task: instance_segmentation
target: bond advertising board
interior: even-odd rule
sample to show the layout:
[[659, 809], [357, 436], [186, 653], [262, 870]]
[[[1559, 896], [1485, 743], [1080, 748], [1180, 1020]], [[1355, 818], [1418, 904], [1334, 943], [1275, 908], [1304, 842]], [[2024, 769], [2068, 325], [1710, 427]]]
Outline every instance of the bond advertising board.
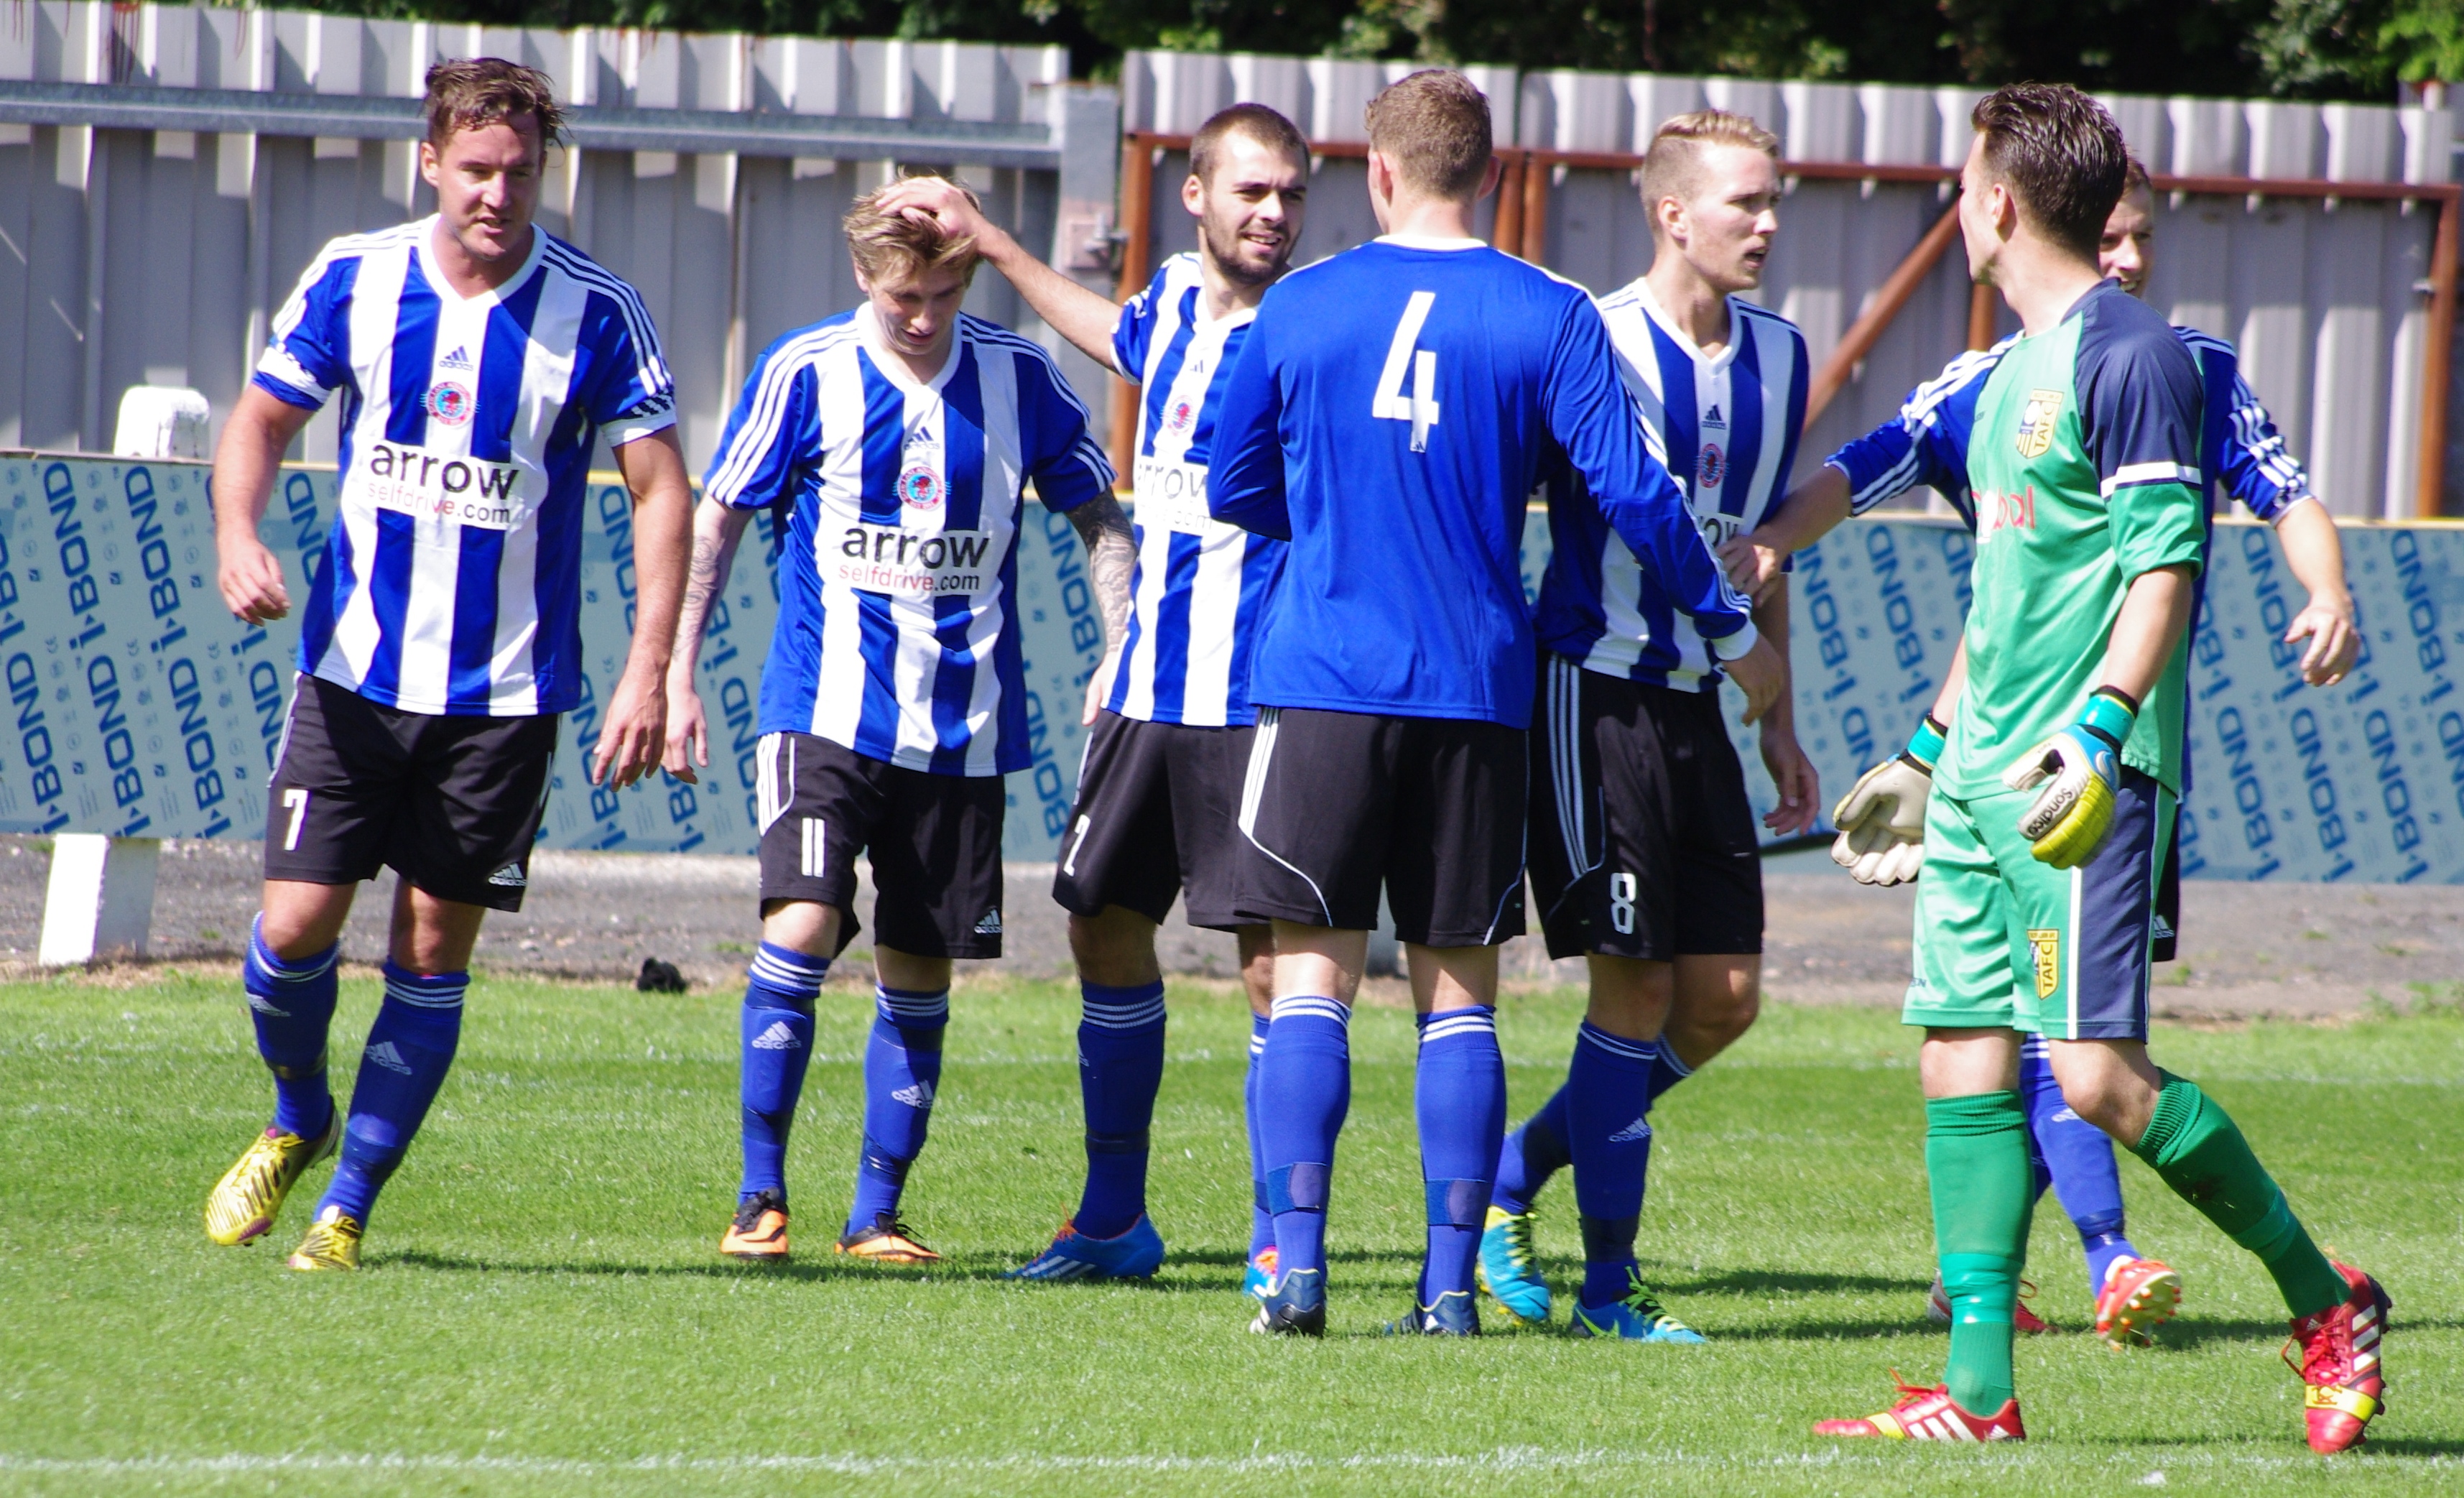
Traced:
[[[0, 677], [10, 692], [11, 729], [0, 737], [0, 829], [245, 839], [262, 833], [265, 777], [278, 744], [294, 670], [297, 618], [256, 630], [231, 621], [217, 596], [206, 470], [198, 465], [0, 454]], [[2464, 882], [2464, 528], [2351, 527], [2342, 533], [2367, 649], [2350, 681], [2327, 692], [2302, 688], [2281, 633], [2303, 598], [2265, 527], [2226, 522], [2217, 528], [2201, 625], [2192, 644], [2192, 787], [2183, 838], [2186, 873], [2247, 879]], [[754, 746], [759, 674], [777, 615], [769, 517], [759, 517], [711, 624], [699, 669], [713, 760], [697, 786], [662, 778], [620, 794], [589, 786], [583, 769], [627, 650], [636, 595], [629, 498], [618, 485], [593, 485], [583, 546], [584, 702], [565, 722], [544, 833], [547, 846], [618, 850], [750, 852], [756, 838]], [[1833, 800], [1875, 759], [1896, 750], [1939, 686], [1966, 612], [1970, 540], [1955, 523], [1914, 518], [1857, 521], [1798, 560], [1791, 584], [1797, 733]], [[1029, 503], [1019, 531], [1019, 586], [1032, 766], [1008, 778], [1007, 855], [1049, 860], [1067, 823], [1084, 738], [1078, 716], [1103, 637], [1080, 543], [1067, 518]], [[302, 598], [333, 518], [333, 474], [286, 469], [260, 531]], [[1731, 692], [1727, 704], [1759, 813], [1775, 796]], [[1535, 515], [1527, 534], [1525, 579], [1535, 589], [1548, 554], [1547, 528]]]

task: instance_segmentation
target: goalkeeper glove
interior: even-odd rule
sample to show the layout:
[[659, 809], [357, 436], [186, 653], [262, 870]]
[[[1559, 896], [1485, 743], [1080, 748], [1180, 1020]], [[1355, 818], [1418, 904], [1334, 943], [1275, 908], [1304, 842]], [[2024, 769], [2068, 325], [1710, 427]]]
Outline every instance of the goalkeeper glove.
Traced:
[[2138, 705], [2119, 690], [2105, 686], [2091, 694], [2078, 721], [2034, 748], [2006, 772], [2003, 782], [2015, 792], [2042, 787], [2019, 818], [2018, 827], [2036, 859], [2057, 869], [2072, 869], [2089, 862], [2109, 833], [2114, 819], [2121, 753], [2135, 721]]
[[1916, 879], [1922, 867], [1924, 828], [1932, 773], [1946, 741], [1947, 728], [1927, 714], [1902, 753], [1867, 771], [1834, 809], [1833, 819], [1839, 831], [1832, 851], [1833, 860], [1863, 884], [1889, 886]]

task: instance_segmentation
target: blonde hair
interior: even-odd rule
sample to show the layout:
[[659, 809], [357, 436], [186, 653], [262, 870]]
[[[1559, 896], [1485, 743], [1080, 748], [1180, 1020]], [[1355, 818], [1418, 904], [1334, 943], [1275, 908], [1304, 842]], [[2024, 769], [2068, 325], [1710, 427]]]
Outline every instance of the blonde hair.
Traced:
[[[933, 271], [955, 270], [969, 284], [980, 257], [974, 236], [948, 233], [935, 219], [882, 210], [878, 204], [896, 185], [891, 183], [857, 198], [843, 220], [843, 229], [856, 265], [867, 280], [875, 284], [915, 282]], [[951, 183], [972, 205], [981, 209], [976, 193], [961, 183]], [[914, 174], [941, 181], [937, 174]]]
[[1749, 117], [1713, 108], [1676, 116], [1661, 122], [1655, 133], [1641, 166], [1643, 200], [1651, 217], [1654, 233], [1659, 232], [1658, 204], [1666, 197], [1685, 198], [1699, 187], [1702, 160], [1707, 147], [1725, 145], [1757, 150], [1778, 161], [1780, 153], [1780, 139]]

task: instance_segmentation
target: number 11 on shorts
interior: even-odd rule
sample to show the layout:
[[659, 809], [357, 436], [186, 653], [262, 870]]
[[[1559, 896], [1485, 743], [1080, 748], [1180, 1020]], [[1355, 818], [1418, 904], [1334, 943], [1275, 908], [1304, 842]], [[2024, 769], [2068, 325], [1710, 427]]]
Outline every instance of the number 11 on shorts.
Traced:
[[306, 788], [293, 787], [282, 792], [281, 803], [291, 813], [284, 844], [284, 851], [297, 851], [311, 794]]

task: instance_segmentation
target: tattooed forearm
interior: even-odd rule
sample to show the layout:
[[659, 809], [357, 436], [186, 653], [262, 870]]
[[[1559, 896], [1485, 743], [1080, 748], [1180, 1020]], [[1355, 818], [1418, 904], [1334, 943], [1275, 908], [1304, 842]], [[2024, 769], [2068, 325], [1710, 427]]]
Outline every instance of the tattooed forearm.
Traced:
[[695, 512], [692, 551], [678, 625], [674, 661], [689, 681], [696, 663], [712, 605], [724, 588], [750, 513], [705, 501]]
[[1114, 497], [1106, 494], [1069, 513], [1070, 519], [1088, 549], [1089, 581], [1104, 620], [1108, 648], [1117, 648], [1126, 636], [1132, 603], [1132, 581], [1135, 561], [1134, 536], [1127, 517]]

